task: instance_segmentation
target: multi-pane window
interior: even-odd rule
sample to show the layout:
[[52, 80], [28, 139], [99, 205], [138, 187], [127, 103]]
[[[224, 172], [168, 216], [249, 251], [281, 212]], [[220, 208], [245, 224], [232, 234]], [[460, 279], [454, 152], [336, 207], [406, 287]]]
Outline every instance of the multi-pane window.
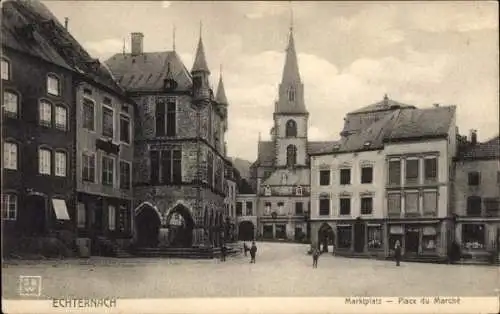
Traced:
[[60, 82], [58, 78], [56, 76], [52, 75], [48, 75], [47, 78], [47, 93], [51, 95], [58, 96], [61, 94], [60, 87]]
[[265, 214], [268, 215], [270, 214], [271, 210], [271, 202], [265, 202], [265, 207], [264, 205], [265, 210]]
[[66, 176], [67, 168], [67, 156], [65, 152], [57, 151], [55, 154], [55, 175], [58, 176], [64, 177]]
[[467, 199], [467, 215], [470, 216], [480, 216], [482, 211], [482, 201], [481, 197], [475, 196], [469, 196]]
[[368, 226], [367, 230], [368, 236], [368, 248], [371, 249], [381, 249], [382, 247], [383, 242], [382, 231], [382, 227], [378, 226]]
[[401, 163], [399, 159], [395, 159], [397, 160], [390, 160], [389, 163], [389, 184], [392, 185], [400, 185], [401, 183]]
[[4, 168], [6, 169], [17, 170], [18, 168], [18, 145], [15, 143], [5, 141], [3, 146], [4, 152]]
[[175, 136], [176, 134], [176, 102], [175, 98], [168, 98], [167, 100], [166, 121], [166, 135], [169, 136]]
[[437, 158], [435, 157], [424, 158], [424, 176], [425, 182], [435, 182], [437, 179]]
[[18, 116], [19, 110], [19, 98], [17, 94], [9, 91], [4, 91], [3, 95], [3, 99], [4, 113], [8, 116], [15, 118], [19, 117]]
[[486, 242], [486, 234], [485, 225], [481, 224], [462, 224], [462, 242], [463, 246], [467, 249], [484, 249]]
[[241, 202], [237, 202], [236, 205], [236, 215], [238, 216], [242, 216], [243, 212], [242, 214], [243, 209], [241, 208], [243, 208], [242, 204], [244, 203]]
[[298, 215], [302, 215], [303, 213], [303, 202], [296, 202], [295, 205], [295, 214]]
[[95, 160], [95, 155], [90, 153], [84, 153], [86, 152], [82, 153], [82, 180], [84, 181], [95, 182], [95, 171], [96, 167]]
[[114, 231], [116, 227], [116, 207], [112, 205], [109, 205], [108, 208], [108, 229], [112, 231]]
[[405, 176], [406, 180], [406, 184], [414, 184], [418, 183], [419, 169], [419, 160], [417, 159], [407, 159], [406, 162], [406, 172]]
[[120, 161], [120, 189], [126, 189], [126, 190], [130, 189], [131, 183], [131, 166], [129, 162], [124, 161]]
[[344, 198], [340, 198], [339, 202], [340, 202], [339, 214], [342, 215], [350, 215], [351, 213], [351, 200], [350, 198], [342, 197]]
[[372, 214], [373, 208], [373, 198], [371, 197], [362, 197], [361, 200], [361, 214], [364, 215], [368, 215]]
[[39, 124], [41, 125], [50, 127], [52, 124], [52, 104], [44, 100], [41, 100], [39, 104]]
[[387, 196], [387, 203], [388, 215], [400, 215], [401, 213], [401, 194], [399, 193], [389, 193]]
[[319, 215], [322, 216], [329, 216], [330, 214], [330, 199], [328, 195], [320, 195], [319, 204]]
[[418, 192], [406, 192], [405, 195], [405, 213], [412, 214], [418, 213], [419, 211], [419, 196]]
[[330, 185], [330, 170], [320, 170], [319, 175], [320, 173], [320, 185], [322, 186], [326, 186]]
[[253, 214], [253, 202], [247, 201], [246, 204], [246, 215], [248, 216], [252, 216]]
[[361, 183], [363, 184], [367, 184], [372, 183], [373, 179], [373, 167], [369, 166], [365, 166], [361, 168]]
[[114, 130], [114, 117], [114, 113], [113, 109], [103, 105], [102, 110], [102, 135], [106, 136], [107, 137], [113, 138]]
[[114, 180], [114, 158], [106, 156], [102, 156], [102, 184], [105, 185], [109, 186], [113, 186]]
[[338, 241], [338, 248], [343, 249], [347, 249], [351, 248], [352, 238], [352, 227], [350, 226], [339, 226], [337, 227]]
[[167, 149], [169, 150], [155, 151], [150, 151], [151, 165], [150, 173], [151, 177], [151, 183], [156, 184], [160, 183], [165, 184], [180, 183], [182, 180], [182, 154], [181, 150], [177, 149]]
[[18, 205], [17, 194], [7, 193], [6, 194], [2, 194], [2, 219], [7, 220], [16, 220], [17, 218], [17, 203]]
[[39, 173], [42, 174], [50, 175], [51, 173], [51, 151], [48, 149], [40, 148], [38, 153], [39, 169]]
[[480, 185], [480, 173], [476, 171], [472, 172], [469, 172], [468, 175], [468, 185], [471, 186], [476, 186]]
[[343, 185], [347, 185], [351, 184], [351, 170], [349, 169], [340, 169], [340, 184]]
[[131, 140], [131, 136], [130, 119], [128, 116], [121, 114], [120, 117], [120, 141], [124, 143], [130, 144]]
[[438, 192], [436, 191], [424, 191], [423, 196], [423, 210], [424, 214], [435, 214], [437, 213], [438, 205]]
[[2, 58], [1, 61], [1, 79], [4, 80], [10, 80], [10, 62], [5, 59]]
[[498, 216], [500, 213], [500, 199], [498, 198], [485, 198], [484, 200], [484, 204], [486, 212], [488, 216]]
[[95, 113], [95, 105], [93, 101], [89, 99], [85, 98], [83, 100], [83, 114], [82, 119], [83, 117], [82, 125], [83, 123], [83, 128], [93, 131], [95, 130], [95, 119], [94, 121]]
[[67, 123], [68, 117], [67, 108], [63, 106], [59, 105], [55, 107], [55, 127], [61, 130], [67, 130]]

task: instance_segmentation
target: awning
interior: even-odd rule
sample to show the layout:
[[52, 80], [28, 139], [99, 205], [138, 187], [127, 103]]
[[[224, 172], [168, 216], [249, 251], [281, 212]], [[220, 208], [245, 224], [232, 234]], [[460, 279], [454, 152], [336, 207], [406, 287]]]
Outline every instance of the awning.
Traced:
[[426, 236], [432, 236], [437, 234], [436, 228], [431, 226], [427, 226], [423, 228], [423, 235]]
[[404, 234], [403, 229], [401, 226], [390, 226], [390, 234]]
[[56, 198], [52, 199], [53, 208], [57, 219], [60, 220], [70, 220], [66, 205], [65, 200], [61, 199], [54, 199]]

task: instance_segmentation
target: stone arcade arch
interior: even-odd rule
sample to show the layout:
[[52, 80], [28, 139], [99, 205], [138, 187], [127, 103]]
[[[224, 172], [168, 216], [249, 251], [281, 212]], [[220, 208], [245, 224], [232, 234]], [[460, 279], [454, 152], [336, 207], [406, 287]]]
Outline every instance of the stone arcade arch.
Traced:
[[328, 246], [333, 245], [334, 245], [335, 241], [335, 234], [332, 227], [327, 223], [326, 222], [321, 225], [321, 226], [318, 231], [318, 245], [321, 251], [324, 252], [328, 252]]
[[241, 241], [250, 241], [254, 240], [254, 229], [255, 231], [254, 224], [250, 221], [243, 221], [239, 223], [238, 234], [238, 239]]
[[193, 243], [193, 230], [195, 225], [194, 220], [190, 211], [184, 204], [179, 203], [172, 208], [168, 213], [166, 217], [166, 224], [168, 228], [168, 246], [175, 247], [192, 247]]
[[136, 242], [137, 247], [157, 247], [159, 243], [159, 232], [161, 224], [161, 216], [156, 207], [148, 202], [144, 202], [138, 206], [135, 210], [135, 223], [137, 235]]

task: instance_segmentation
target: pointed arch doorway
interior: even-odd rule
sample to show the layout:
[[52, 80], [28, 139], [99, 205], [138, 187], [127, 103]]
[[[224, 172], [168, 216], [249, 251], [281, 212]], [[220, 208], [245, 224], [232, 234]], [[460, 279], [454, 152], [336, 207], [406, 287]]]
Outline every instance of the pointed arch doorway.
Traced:
[[157, 247], [159, 243], [159, 231], [161, 223], [160, 215], [157, 210], [152, 204], [148, 203], [143, 203], [136, 209], [135, 214], [135, 222], [137, 234], [137, 239], [136, 243], [138, 247]]
[[193, 237], [194, 221], [191, 214], [189, 209], [182, 204], [178, 204], [171, 210], [167, 216], [166, 220], [166, 224], [168, 229], [168, 246], [173, 247], [192, 247], [193, 241]]

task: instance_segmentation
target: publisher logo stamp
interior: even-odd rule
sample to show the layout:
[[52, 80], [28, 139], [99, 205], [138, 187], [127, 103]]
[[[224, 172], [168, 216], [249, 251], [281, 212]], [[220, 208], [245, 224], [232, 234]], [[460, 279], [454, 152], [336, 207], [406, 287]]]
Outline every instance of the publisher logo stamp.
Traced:
[[20, 276], [19, 279], [19, 294], [22, 296], [40, 296], [41, 294], [41, 285], [42, 277], [40, 276]]

